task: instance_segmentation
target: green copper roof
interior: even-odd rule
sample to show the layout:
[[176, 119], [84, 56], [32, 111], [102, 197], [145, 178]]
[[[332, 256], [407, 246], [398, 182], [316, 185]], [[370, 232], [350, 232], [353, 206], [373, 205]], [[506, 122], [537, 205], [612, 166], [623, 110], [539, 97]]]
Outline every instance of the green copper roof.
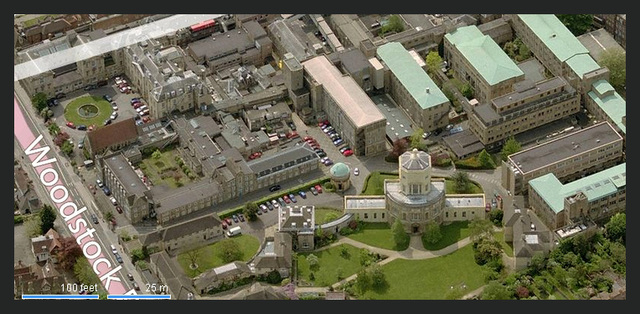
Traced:
[[[381, 46], [376, 50], [379, 57], [389, 68], [420, 106], [424, 109], [439, 105], [449, 101], [447, 98], [428, 75], [418, 64], [404, 47], [399, 42], [391, 42]], [[427, 94], [427, 87], [429, 91]]]
[[350, 170], [348, 166], [346, 164], [342, 163], [336, 163], [331, 167], [330, 172], [332, 176], [339, 177], [344, 177], [350, 174]]
[[589, 52], [558, 18], [553, 14], [518, 14], [519, 17], [552, 52], [561, 62], [566, 61], [575, 55], [580, 54], [588, 54]]
[[454, 31], [445, 35], [445, 36], [461, 53], [484, 79], [488, 84], [493, 85], [512, 78], [524, 75], [522, 71], [495, 42], [491, 37], [483, 34], [475, 25], [461, 27]]
[[588, 92], [588, 96], [596, 103], [622, 132], [626, 134], [626, 127], [622, 122], [622, 117], [626, 116], [626, 102], [615, 90], [607, 80], [600, 80], [592, 83], [592, 91]]
[[581, 78], [585, 74], [601, 68], [597, 63], [590, 55], [586, 54], [581, 54], [572, 57], [566, 61], [567, 65]]
[[558, 180], [554, 174], [550, 173], [529, 181], [531, 186], [549, 206], [556, 214], [564, 209], [564, 199], [579, 192], [583, 192], [586, 196], [589, 202], [592, 202], [617, 192], [619, 188], [626, 186], [626, 162], [564, 185]]

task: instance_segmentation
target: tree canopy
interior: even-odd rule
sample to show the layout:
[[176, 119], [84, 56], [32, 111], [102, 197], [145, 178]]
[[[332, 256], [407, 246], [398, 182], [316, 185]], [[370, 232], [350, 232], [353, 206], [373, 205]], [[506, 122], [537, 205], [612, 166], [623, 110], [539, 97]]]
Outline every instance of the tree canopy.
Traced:
[[255, 221], [257, 218], [258, 205], [254, 202], [250, 202], [246, 203], [243, 210], [243, 214], [246, 216], [249, 221]]
[[515, 153], [520, 151], [521, 149], [521, 144], [512, 136], [505, 141], [501, 153], [503, 160], [506, 160], [508, 156]]
[[609, 82], [619, 93], [624, 95], [624, 89], [626, 85], [626, 53], [621, 49], [608, 49], [601, 53], [599, 62], [598, 63], [602, 66], [609, 68]]
[[580, 36], [588, 31], [592, 28], [593, 20], [593, 14], [555, 14], [558, 18], [571, 32], [575, 36]]
[[231, 239], [225, 239], [219, 242], [219, 250], [218, 255], [224, 263], [229, 263], [235, 261], [241, 260], [243, 257], [243, 253], [236, 242]]
[[458, 193], [468, 193], [471, 188], [472, 183], [467, 172], [463, 171], [456, 171], [451, 177], [454, 183], [454, 190]]
[[626, 213], [618, 213], [613, 216], [610, 219], [605, 225], [605, 234], [609, 240], [614, 241], [618, 241], [622, 243], [622, 244], [626, 244]]
[[39, 92], [38, 91], [31, 99], [32, 104], [38, 112], [40, 112], [45, 108], [47, 108], [47, 96], [45, 93]]
[[404, 23], [403, 23], [401, 18], [397, 15], [391, 15], [388, 19], [386, 23], [381, 27], [381, 35], [391, 32], [393, 32], [398, 33], [403, 31], [404, 29]]
[[433, 75], [435, 73], [440, 70], [441, 65], [443, 61], [442, 57], [439, 55], [437, 51], [430, 51], [427, 55], [425, 59], [425, 63], [427, 64], [427, 67], [429, 74]]
[[45, 234], [48, 230], [53, 228], [54, 226], [54, 222], [57, 216], [52, 206], [45, 204], [39, 214], [39, 215], [41, 222], [40, 226], [42, 234]]
[[394, 241], [397, 247], [404, 247], [410, 241], [410, 237], [409, 236], [406, 232], [402, 224], [399, 219], [395, 219], [395, 220], [392, 226], [392, 229]]

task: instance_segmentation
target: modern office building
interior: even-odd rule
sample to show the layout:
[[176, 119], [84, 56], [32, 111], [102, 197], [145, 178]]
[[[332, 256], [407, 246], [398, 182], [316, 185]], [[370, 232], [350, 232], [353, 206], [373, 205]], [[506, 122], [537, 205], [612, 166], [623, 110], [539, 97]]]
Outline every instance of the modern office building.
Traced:
[[551, 173], [562, 182], [569, 182], [589, 174], [594, 173], [615, 165], [622, 161], [623, 153], [623, 139], [608, 122], [603, 122], [532, 147], [508, 156], [506, 161], [503, 161], [502, 174], [502, 186], [513, 194], [526, 193], [529, 180]]
[[310, 103], [317, 116], [326, 117], [347, 145], [352, 148], [356, 155], [370, 156], [386, 152], [386, 141], [385, 137], [386, 119], [373, 102], [357, 83], [349, 75], [344, 75], [323, 55], [308, 60], [302, 63], [304, 70], [304, 85], [309, 91]]
[[530, 88], [516, 91], [493, 99], [489, 102], [476, 105], [472, 109], [472, 113], [469, 119], [469, 128], [489, 150], [500, 147], [505, 140], [512, 136], [560, 119], [579, 112], [580, 108], [580, 95], [561, 76], [537, 82]]
[[626, 162], [567, 184], [562, 184], [552, 172], [529, 181], [529, 205], [547, 226], [548, 228], [553, 230], [585, 220], [599, 221], [621, 211], [626, 210]]
[[401, 44], [392, 42], [381, 46], [377, 50], [377, 56], [384, 64], [388, 70], [385, 74], [385, 89], [399, 106], [403, 108], [412, 119], [415, 124], [415, 128], [421, 127], [425, 132], [444, 127], [449, 123], [448, 114], [450, 110], [450, 102], [435, 83], [414, 59], [411, 55]]
[[514, 91], [513, 85], [524, 80], [524, 73], [495, 42], [491, 37], [482, 33], [475, 25], [458, 28], [444, 36], [445, 60], [449, 61], [449, 65], [454, 71], [454, 75], [457, 79], [470, 84], [474, 91], [474, 98], [483, 103]]

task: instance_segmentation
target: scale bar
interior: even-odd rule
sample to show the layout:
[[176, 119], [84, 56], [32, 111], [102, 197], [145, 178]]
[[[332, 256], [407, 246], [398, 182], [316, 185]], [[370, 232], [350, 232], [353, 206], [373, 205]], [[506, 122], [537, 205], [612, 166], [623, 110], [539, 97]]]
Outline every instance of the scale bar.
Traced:
[[120, 300], [129, 299], [171, 299], [171, 295], [146, 295], [142, 294], [144, 295], [109, 295], [108, 294], [107, 299], [122, 299]]
[[29, 294], [23, 294], [21, 299], [77, 299], [99, 299], [99, 295], [49, 295]]

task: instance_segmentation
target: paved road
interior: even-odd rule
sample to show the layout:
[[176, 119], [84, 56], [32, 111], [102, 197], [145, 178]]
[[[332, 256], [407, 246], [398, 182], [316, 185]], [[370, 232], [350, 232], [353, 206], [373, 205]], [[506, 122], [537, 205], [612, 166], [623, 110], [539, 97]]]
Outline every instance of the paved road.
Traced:
[[[110, 244], [118, 244], [116, 235], [107, 229], [105, 223], [95, 225], [88, 217], [90, 213], [98, 213], [97, 205], [93, 200], [89, 191], [85, 184], [82, 183], [82, 179], [76, 175], [68, 160], [54, 144], [43, 122], [35, 112], [26, 93], [18, 83], [15, 83], [15, 95], [18, 106], [17, 110], [21, 111], [28, 128], [36, 135], [44, 135], [41, 144], [53, 148], [47, 155], [48, 158], [56, 158], [58, 162], [51, 164], [60, 176], [59, 179], [66, 187], [73, 202], [77, 204], [79, 208], [83, 205], [87, 206], [87, 212], [81, 214], [85, 219], [88, 225], [87, 228], [93, 227], [96, 231], [93, 235], [93, 240], [99, 244], [103, 252], [101, 255], [109, 260], [114, 269], [118, 264], [110, 249]], [[126, 278], [126, 273], [135, 273], [135, 269], [126, 254], [120, 254], [125, 262], [121, 265], [123, 268], [118, 275], [125, 289], [123, 292], [132, 289], [131, 283]], [[39, 179], [35, 179], [33, 184], [40, 187], [35, 190], [44, 195], [43, 200], [49, 200], [50, 196], [48, 192], [44, 190]], [[17, 152], [16, 158], [28, 160], [24, 153], [24, 148]], [[32, 165], [25, 165], [25, 167], [31, 174], [33, 178], [38, 178], [35, 174]], [[134, 274], [137, 278], [139, 284], [143, 282], [138, 274]], [[14, 142], [18, 142], [17, 135]], [[32, 116], [38, 117], [33, 120]], [[60, 233], [65, 234], [66, 230]], [[16, 116], [21, 115], [18, 112]]]

